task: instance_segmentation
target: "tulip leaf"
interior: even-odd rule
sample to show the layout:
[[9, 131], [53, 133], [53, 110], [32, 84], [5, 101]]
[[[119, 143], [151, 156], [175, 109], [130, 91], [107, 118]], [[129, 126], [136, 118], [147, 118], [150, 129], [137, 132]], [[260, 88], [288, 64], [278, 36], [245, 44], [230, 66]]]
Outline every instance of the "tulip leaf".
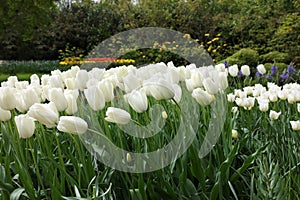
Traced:
[[10, 196], [10, 200], [18, 200], [22, 194], [25, 190], [24, 188], [18, 188], [16, 189], [12, 192]]

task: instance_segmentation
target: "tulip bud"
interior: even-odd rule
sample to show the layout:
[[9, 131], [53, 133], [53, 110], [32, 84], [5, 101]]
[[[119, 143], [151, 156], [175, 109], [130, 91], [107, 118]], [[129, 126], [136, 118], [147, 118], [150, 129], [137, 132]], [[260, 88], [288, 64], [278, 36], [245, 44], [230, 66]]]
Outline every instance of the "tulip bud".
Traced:
[[259, 64], [257, 67], [257, 71], [261, 74], [265, 74], [266, 72], [266, 70], [263, 64]]
[[214, 99], [214, 96], [212, 95], [200, 88], [196, 88], [198, 89], [193, 90], [192, 95], [192, 97], [196, 99], [196, 100], [200, 105], [205, 106], [209, 105]]
[[292, 130], [298, 131], [299, 129], [300, 131], [300, 121], [299, 120], [297, 121], [290, 121], [291, 127], [292, 125]]
[[236, 129], [235, 131], [233, 128], [232, 133], [232, 138], [236, 139], [238, 137], [238, 133]]
[[238, 107], [234, 106], [234, 108], [233, 106], [231, 110], [232, 112], [234, 114], [238, 111]]
[[45, 104], [36, 103], [29, 108], [28, 115], [43, 124], [48, 128], [56, 127], [55, 126], [58, 120], [58, 116], [59, 117], [57, 109], [54, 102], [49, 102], [51, 103]]
[[248, 65], [245, 65], [241, 66], [241, 71], [243, 75], [248, 76], [249, 76], [251, 72], [250, 73], [250, 69]]
[[131, 93], [127, 94], [127, 99], [129, 104], [136, 112], [141, 113], [147, 110], [148, 106], [148, 102], [147, 97], [144, 91], [140, 90], [133, 90]]
[[22, 114], [22, 115], [15, 116], [14, 120], [15, 120], [16, 125], [19, 135], [20, 138], [29, 138], [34, 134], [35, 126], [34, 119], [30, 118], [29, 116], [25, 115]]
[[297, 109], [300, 114], [300, 103], [297, 104]]
[[282, 112], [278, 112], [271, 110], [269, 114], [270, 119], [273, 120], [277, 120], [281, 113]]
[[163, 119], [167, 119], [168, 117], [168, 113], [167, 115], [166, 111], [163, 111], [162, 113], [162, 117]]
[[106, 110], [106, 115], [105, 119], [106, 121], [115, 123], [120, 124], [126, 124], [130, 122], [131, 118], [130, 114], [126, 111], [122, 109], [113, 107], [108, 107], [107, 112]]
[[95, 111], [102, 110], [104, 108], [105, 104], [105, 97], [102, 91], [99, 87], [95, 86], [91, 86], [93, 87], [89, 87], [83, 91], [90, 107]]
[[59, 131], [67, 133], [76, 134], [82, 134], [86, 132], [88, 128], [88, 125], [86, 121], [79, 117], [73, 116], [61, 116], [58, 123], [57, 128]]
[[50, 88], [49, 91], [49, 100], [52, 102], [54, 102], [56, 107], [58, 111], [64, 111], [68, 106], [68, 104], [63, 92], [64, 91], [60, 88]]
[[7, 110], [5, 110], [0, 107], [0, 121], [6, 121], [10, 120], [11, 116], [11, 112]]
[[238, 74], [239, 70], [237, 65], [233, 65], [228, 68], [229, 72], [229, 73], [232, 77], [236, 77]]

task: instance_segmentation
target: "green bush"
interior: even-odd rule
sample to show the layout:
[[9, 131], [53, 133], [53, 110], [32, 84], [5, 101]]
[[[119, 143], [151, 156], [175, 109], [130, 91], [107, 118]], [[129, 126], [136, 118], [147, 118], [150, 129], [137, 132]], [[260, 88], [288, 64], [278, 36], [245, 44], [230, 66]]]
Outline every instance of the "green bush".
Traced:
[[240, 66], [243, 65], [255, 66], [258, 64], [259, 56], [258, 52], [249, 48], [244, 48], [235, 53], [231, 56], [223, 60], [222, 62], [227, 61], [229, 65], [231, 65], [236, 64]]
[[277, 51], [273, 51], [271, 52], [270, 52], [266, 54], [264, 54], [259, 57], [261, 62], [263, 63], [272, 62], [284, 63], [289, 64], [291, 61], [291, 56], [287, 53], [282, 53]]
[[264, 65], [267, 71], [269, 71], [274, 64], [277, 68], [278, 70], [278, 73], [282, 73], [287, 67], [288, 65], [284, 63], [265, 63]]
[[59, 69], [63, 71], [69, 68], [71, 66], [63, 66], [59, 65], [59, 61], [6, 61], [2, 64], [0, 64], [0, 73], [3, 74], [15, 75], [21, 73], [25, 74], [42, 73], [50, 73], [52, 70]]

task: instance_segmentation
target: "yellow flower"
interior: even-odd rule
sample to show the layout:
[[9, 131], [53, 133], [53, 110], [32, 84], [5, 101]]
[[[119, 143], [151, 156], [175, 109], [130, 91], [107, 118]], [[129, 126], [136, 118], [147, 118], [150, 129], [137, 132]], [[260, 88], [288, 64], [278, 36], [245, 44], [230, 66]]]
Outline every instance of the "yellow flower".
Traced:
[[206, 37], [210, 37], [208, 36], [211, 34], [207, 33], [203, 35]]
[[238, 133], [236, 129], [235, 131], [233, 128], [232, 133], [232, 138], [234, 138], [234, 139], [238, 137]]
[[208, 41], [207, 44], [211, 44], [212, 42], [213, 41]]
[[185, 33], [184, 38], [191, 38], [190, 34], [186, 34]]
[[220, 37], [221, 36], [220, 32], [218, 35], [217, 33], [217, 37]]
[[218, 51], [215, 49], [211, 52], [216, 53]]

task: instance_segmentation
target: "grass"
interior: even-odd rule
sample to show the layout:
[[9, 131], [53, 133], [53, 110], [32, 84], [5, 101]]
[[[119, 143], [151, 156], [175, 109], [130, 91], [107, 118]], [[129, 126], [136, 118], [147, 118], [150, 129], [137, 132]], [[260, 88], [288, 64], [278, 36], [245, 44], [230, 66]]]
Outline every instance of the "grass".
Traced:
[[[29, 80], [31, 75], [33, 74], [27, 73], [19, 73], [14, 75], [15, 76], [17, 76], [19, 81]], [[9, 74], [0, 74], [0, 82], [6, 81], [9, 76], [12, 76]], [[43, 75], [40, 73], [36, 74], [40, 77]]]

